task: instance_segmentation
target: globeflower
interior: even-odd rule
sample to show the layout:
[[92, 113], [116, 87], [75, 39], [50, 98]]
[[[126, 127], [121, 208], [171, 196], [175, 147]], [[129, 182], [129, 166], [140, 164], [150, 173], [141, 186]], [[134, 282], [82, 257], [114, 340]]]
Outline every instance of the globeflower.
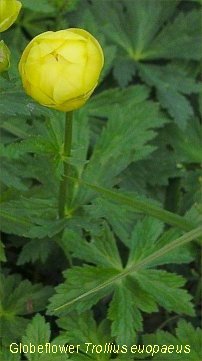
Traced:
[[92, 93], [98, 83], [100, 73], [104, 63], [104, 58], [102, 48], [96, 39], [88, 32], [82, 29], [76, 28], [68, 29], [54, 32], [50, 31], [41, 34], [37, 36], [28, 44], [23, 53], [19, 65], [19, 70], [21, 75], [24, 88], [28, 95], [29, 95], [41, 104], [61, 111], [68, 112], [78, 108], [85, 104], [85, 103]]
[[16, 0], [0, 0], [0, 32], [2, 32], [8, 29], [16, 20], [20, 11], [22, 5], [20, 1]]
[[0, 42], [0, 73], [7, 70], [9, 68], [10, 64], [10, 52], [8, 48], [2, 39]]

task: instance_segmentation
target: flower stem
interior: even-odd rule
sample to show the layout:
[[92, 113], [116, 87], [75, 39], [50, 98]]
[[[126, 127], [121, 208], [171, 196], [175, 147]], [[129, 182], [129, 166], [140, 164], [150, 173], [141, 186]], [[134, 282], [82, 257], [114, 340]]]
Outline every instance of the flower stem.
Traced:
[[64, 145], [63, 151], [64, 163], [64, 172], [62, 178], [60, 182], [59, 193], [59, 203], [58, 208], [59, 214], [59, 218], [64, 218], [65, 214], [65, 205], [67, 196], [68, 188], [68, 180], [69, 172], [70, 168], [69, 159], [71, 153], [72, 135], [72, 124], [73, 112], [68, 112], [66, 113], [65, 124]]

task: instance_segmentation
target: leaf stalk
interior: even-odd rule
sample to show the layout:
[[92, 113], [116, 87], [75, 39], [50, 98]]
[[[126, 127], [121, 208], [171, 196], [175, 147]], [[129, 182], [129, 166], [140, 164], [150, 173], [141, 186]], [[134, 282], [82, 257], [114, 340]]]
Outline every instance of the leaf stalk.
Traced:
[[65, 209], [66, 201], [68, 193], [68, 178], [70, 170], [69, 158], [71, 154], [72, 136], [72, 128], [73, 112], [68, 112], [66, 113], [65, 122], [64, 145], [63, 150], [63, 158], [64, 172], [62, 178], [60, 182], [59, 191], [59, 197], [58, 206], [59, 218], [64, 218], [65, 214]]

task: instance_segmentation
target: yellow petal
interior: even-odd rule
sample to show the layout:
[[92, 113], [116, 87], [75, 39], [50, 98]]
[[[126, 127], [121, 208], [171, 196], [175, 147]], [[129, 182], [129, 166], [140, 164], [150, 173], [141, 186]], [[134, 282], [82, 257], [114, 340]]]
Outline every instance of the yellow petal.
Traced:
[[39, 58], [39, 62], [31, 63], [27, 62], [24, 67], [25, 69], [25, 75], [26, 77], [32, 85], [37, 86], [41, 89], [43, 89], [43, 91], [47, 96], [52, 98], [55, 85], [57, 81], [58, 77], [61, 77], [62, 67], [60, 63], [56, 61], [55, 57], [52, 55], [48, 55], [43, 59], [43, 63]]
[[68, 65], [64, 65], [62, 74], [57, 80], [55, 84], [54, 90], [53, 97], [57, 104], [58, 103], [62, 103], [70, 99], [75, 98], [86, 92], [83, 89], [83, 77], [85, 70], [85, 65], [81, 66], [77, 66], [77, 64], [66, 63]]
[[65, 41], [61, 47], [57, 49], [57, 53], [61, 55], [67, 60], [72, 63], [84, 64], [86, 62], [87, 58], [87, 54], [86, 47], [87, 42], [84, 38], [84, 40], [71, 40]]
[[55, 32], [47, 32], [39, 35], [30, 42], [24, 51], [19, 64], [19, 70], [22, 76], [23, 84], [29, 95], [42, 104], [63, 111], [68, 111], [78, 108], [84, 104], [92, 93], [97, 84], [98, 80], [103, 64], [103, 55], [101, 47], [95, 38], [85, 30], [79, 29], [68, 29]]
[[74, 110], [79, 108], [84, 105], [87, 99], [74, 99], [74, 100], [66, 102], [62, 104], [56, 105], [54, 108], [61, 111], [66, 112]]
[[103, 55], [99, 48], [97, 48], [97, 45], [89, 39], [88, 44], [87, 42], [88, 60], [85, 68], [84, 83], [84, 87], [86, 92], [90, 90], [97, 82], [100, 75], [101, 70], [103, 66]]
[[60, 30], [55, 32], [51, 31], [46, 32], [41, 34], [36, 37], [35, 38], [35, 39], [39, 38], [45, 40], [57, 40], [55, 39], [62, 40], [60, 39], [67, 40], [84, 40], [82, 35], [79, 35], [74, 32], [71, 31], [71, 29], [67, 29], [63, 30]]
[[37, 87], [33, 85], [30, 85], [29, 91], [29, 95], [32, 97], [41, 104], [47, 106], [54, 105], [54, 104], [53, 100], [46, 95], [42, 90]]

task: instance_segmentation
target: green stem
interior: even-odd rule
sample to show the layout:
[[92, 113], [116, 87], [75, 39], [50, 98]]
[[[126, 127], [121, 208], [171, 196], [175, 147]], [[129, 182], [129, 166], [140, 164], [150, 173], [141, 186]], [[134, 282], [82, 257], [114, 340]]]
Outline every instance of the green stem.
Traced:
[[179, 215], [161, 208], [147, 200], [140, 199], [134, 195], [130, 197], [129, 196], [117, 191], [109, 189], [89, 183], [83, 180], [74, 178], [73, 176], [68, 178], [74, 182], [78, 182], [82, 185], [86, 186], [90, 188], [108, 199], [110, 199], [115, 202], [130, 207], [134, 212], [138, 212], [149, 215], [160, 220], [169, 225], [177, 227], [185, 231], [190, 231], [196, 226], [192, 222], [185, 218]]
[[67, 112], [66, 115], [65, 124], [64, 145], [63, 151], [64, 161], [64, 172], [62, 178], [60, 182], [59, 193], [59, 209], [58, 207], [59, 213], [59, 218], [64, 218], [65, 214], [65, 206], [67, 195], [68, 182], [69, 170], [70, 170], [69, 159], [71, 153], [72, 135], [72, 124], [73, 112]]
[[189, 221], [182, 217], [176, 214], [163, 209], [145, 200], [141, 200], [135, 197], [136, 196], [129, 197], [123, 194], [101, 187], [95, 185], [91, 185], [91, 184], [86, 182], [85, 184], [110, 199], [128, 206], [142, 213], [144, 213], [154, 217], [166, 223], [180, 228], [186, 231], [189, 231], [195, 227]]

